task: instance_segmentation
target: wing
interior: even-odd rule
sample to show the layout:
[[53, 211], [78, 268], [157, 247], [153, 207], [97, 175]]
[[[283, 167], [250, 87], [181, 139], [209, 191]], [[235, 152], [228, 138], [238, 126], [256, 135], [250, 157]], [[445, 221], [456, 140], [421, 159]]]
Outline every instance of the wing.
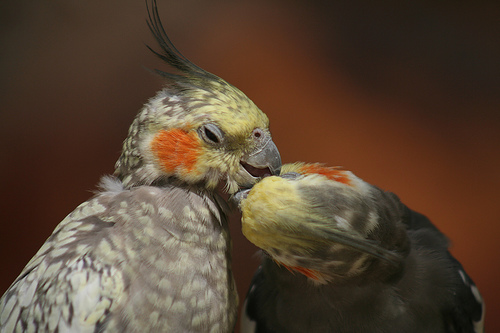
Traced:
[[408, 230], [416, 231], [425, 229], [430, 230], [432, 234], [439, 238], [439, 241], [447, 247], [448, 247], [449, 242], [447, 238], [428, 218], [424, 215], [414, 211], [406, 207], [406, 213], [403, 218], [403, 222], [404, 222]]
[[418, 243], [432, 249], [439, 251], [445, 251], [445, 256], [453, 275], [450, 281], [457, 281], [457, 283], [452, 283], [450, 287], [453, 297], [450, 304], [446, 305], [443, 311], [443, 315], [447, 328], [447, 333], [480, 333], [484, 332], [484, 304], [478, 289], [472, 280], [466, 273], [459, 261], [454, 258], [448, 250], [449, 243], [445, 235], [440, 232], [432, 223], [428, 218], [421, 214], [408, 209], [407, 219], [404, 220], [409, 232], [413, 233], [414, 237], [418, 237]]
[[260, 312], [263, 308], [260, 304], [259, 299], [260, 293], [265, 286], [265, 277], [262, 271], [262, 266], [259, 267], [251, 281], [250, 288], [246, 296], [246, 298], [242, 308], [240, 332], [243, 333], [264, 333], [268, 332], [266, 328], [265, 320], [266, 316], [262, 316]]
[[452, 264], [454, 271], [460, 278], [461, 283], [455, 287], [453, 305], [445, 310], [443, 314], [446, 323], [448, 327], [447, 332], [450, 333], [484, 333], [484, 303], [478, 289], [470, 277], [466, 273], [461, 264], [449, 253], [449, 259]]
[[93, 255], [93, 250], [98, 246], [103, 246], [108, 231], [115, 223], [103, 221], [94, 214], [103, 209], [95, 198], [80, 206], [60, 224], [6, 292], [0, 300], [0, 332], [25, 331], [40, 331], [63, 332], [68, 331], [91, 332], [99, 332], [105, 327], [111, 313], [116, 305], [116, 301], [123, 292], [124, 284], [121, 272], [114, 266], [102, 262]]
[[114, 302], [123, 290], [123, 280], [120, 273], [111, 267], [101, 264], [89, 256], [82, 256], [67, 266], [62, 263], [44, 261], [33, 269], [23, 273], [9, 289], [4, 296], [1, 302], [2, 332], [11, 332], [20, 330], [62, 332], [72, 331], [89, 332], [99, 332], [103, 330], [113, 309]]

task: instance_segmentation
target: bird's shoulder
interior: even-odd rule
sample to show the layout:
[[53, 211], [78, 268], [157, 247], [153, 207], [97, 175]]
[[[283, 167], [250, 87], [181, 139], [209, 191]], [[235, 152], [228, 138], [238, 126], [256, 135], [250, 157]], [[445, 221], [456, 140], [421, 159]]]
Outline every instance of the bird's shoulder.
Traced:
[[72, 326], [86, 328], [90, 331], [105, 323], [107, 315], [112, 309], [124, 288], [124, 280], [119, 267], [115, 266], [109, 258], [96, 255], [96, 252], [105, 253], [112, 253], [111, 232], [116, 223], [107, 212], [110, 207], [110, 199], [120, 192], [111, 193], [100, 193], [81, 204], [60, 223], [5, 293], [0, 301], [0, 327], [7, 332], [20, 328], [31, 330], [65, 331], [70, 330]]
[[107, 186], [100, 192], [77, 207], [60, 222], [42, 246], [25, 267], [0, 300], [0, 327], [6, 331], [12, 331], [17, 327], [31, 328], [48, 331], [71, 329], [71, 325], [78, 327], [88, 327], [91, 331], [100, 324], [104, 324], [105, 313], [110, 313], [113, 306], [117, 304], [125, 282], [120, 265], [114, 264], [120, 260], [121, 251], [117, 251], [118, 244], [114, 241], [121, 225], [147, 211], [148, 196], [154, 196], [153, 189], [137, 191], [131, 191], [121, 188], [118, 182], [108, 182]]

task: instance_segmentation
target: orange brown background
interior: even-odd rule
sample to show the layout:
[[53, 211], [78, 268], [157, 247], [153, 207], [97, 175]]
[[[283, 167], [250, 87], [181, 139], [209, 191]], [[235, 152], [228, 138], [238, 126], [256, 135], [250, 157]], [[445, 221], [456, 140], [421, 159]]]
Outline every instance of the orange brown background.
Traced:
[[[369, 182], [398, 194], [407, 205], [429, 216], [453, 241], [452, 251], [476, 282], [487, 303], [487, 332], [500, 332], [500, 263], [498, 257], [500, 253], [500, 113], [500, 8], [492, 3], [422, 1], [402, 4], [386, 2], [354, 1], [341, 4], [328, 1], [159, 1], [160, 12], [167, 31], [178, 48], [195, 63], [239, 87], [269, 116], [274, 139], [280, 149], [283, 161], [314, 161], [343, 166]], [[146, 11], [143, 1], [55, 1], [46, 2], [24, 1], [0, 4], [0, 231], [0, 295], [6, 289], [64, 216], [89, 197], [100, 177], [112, 172], [130, 123], [142, 104], [161, 87], [161, 81], [144, 68], [168, 69], [145, 48], [144, 43], [155, 46], [145, 24]], [[242, 237], [236, 216], [231, 224], [234, 241], [234, 265], [240, 296], [244, 295], [258, 261], [255, 248]]]

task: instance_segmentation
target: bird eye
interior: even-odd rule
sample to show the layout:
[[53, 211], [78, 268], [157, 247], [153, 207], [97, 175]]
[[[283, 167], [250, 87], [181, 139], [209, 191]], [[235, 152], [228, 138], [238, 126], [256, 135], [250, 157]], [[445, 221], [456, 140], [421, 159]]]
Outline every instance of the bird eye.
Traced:
[[205, 141], [213, 144], [217, 144], [221, 143], [224, 137], [223, 133], [216, 125], [212, 124], [205, 124], [207, 125], [203, 125], [200, 129], [199, 132], [201, 136]]
[[253, 130], [253, 136], [257, 139], [258, 139], [263, 135], [263, 131], [261, 129], [257, 128]]
[[207, 128], [204, 129], [206, 137], [212, 141], [216, 143], [220, 142], [219, 141], [216, 135]]

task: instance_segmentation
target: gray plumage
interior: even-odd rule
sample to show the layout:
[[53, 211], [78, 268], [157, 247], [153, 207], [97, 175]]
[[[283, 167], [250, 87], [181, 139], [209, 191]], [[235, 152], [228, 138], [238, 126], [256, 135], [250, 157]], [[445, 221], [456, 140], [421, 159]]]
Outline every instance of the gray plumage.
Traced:
[[25, 331], [30, 332], [80, 331], [85, 332], [105, 331], [110, 332], [178, 331], [227, 332], [232, 331], [237, 301], [235, 285], [230, 270], [230, 245], [223, 200], [214, 194], [193, 192], [183, 188], [171, 186], [160, 187], [142, 186], [122, 190], [119, 181], [110, 188], [109, 181], [107, 187], [94, 198], [82, 204], [61, 223], [1, 299], [1, 332]]
[[[282, 170], [295, 171], [295, 176], [286, 175], [281, 182], [277, 177], [266, 178], [245, 193], [236, 195], [243, 213], [243, 231], [255, 244], [279, 228], [283, 244], [274, 243], [273, 247], [263, 240], [260, 244], [264, 251], [261, 265], [255, 275], [246, 298], [242, 322], [242, 332], [329, 332], [350, 333], [359, 332], [384, 333], [482, 333], [484, 328], [484, 306], [478, 290], [461, 265], [448, 251], [449, 243], [446, 237], [424, 216], [409, 209], [395, 195], [368, 184], [348, 172], [335, 170], [324, 172], [338, 172], [345, 179], [343, 183], [318, 175], [302, 172], [303, 165], [284, 165]], [[345, 238], [339, 237], [331, 238], [325, 230], [329, 227], [334, 234], [343, 234]], [[283, 182], [290, 190], [279, 193], [273, 189], [283, 189]], [[279, 198], [262, 200], [265, 195]], [[279, 207], [280, 202], [285, 202], [288, 208]], [[372, 247], [380, 247], [379, 251], [372, 251]]]

